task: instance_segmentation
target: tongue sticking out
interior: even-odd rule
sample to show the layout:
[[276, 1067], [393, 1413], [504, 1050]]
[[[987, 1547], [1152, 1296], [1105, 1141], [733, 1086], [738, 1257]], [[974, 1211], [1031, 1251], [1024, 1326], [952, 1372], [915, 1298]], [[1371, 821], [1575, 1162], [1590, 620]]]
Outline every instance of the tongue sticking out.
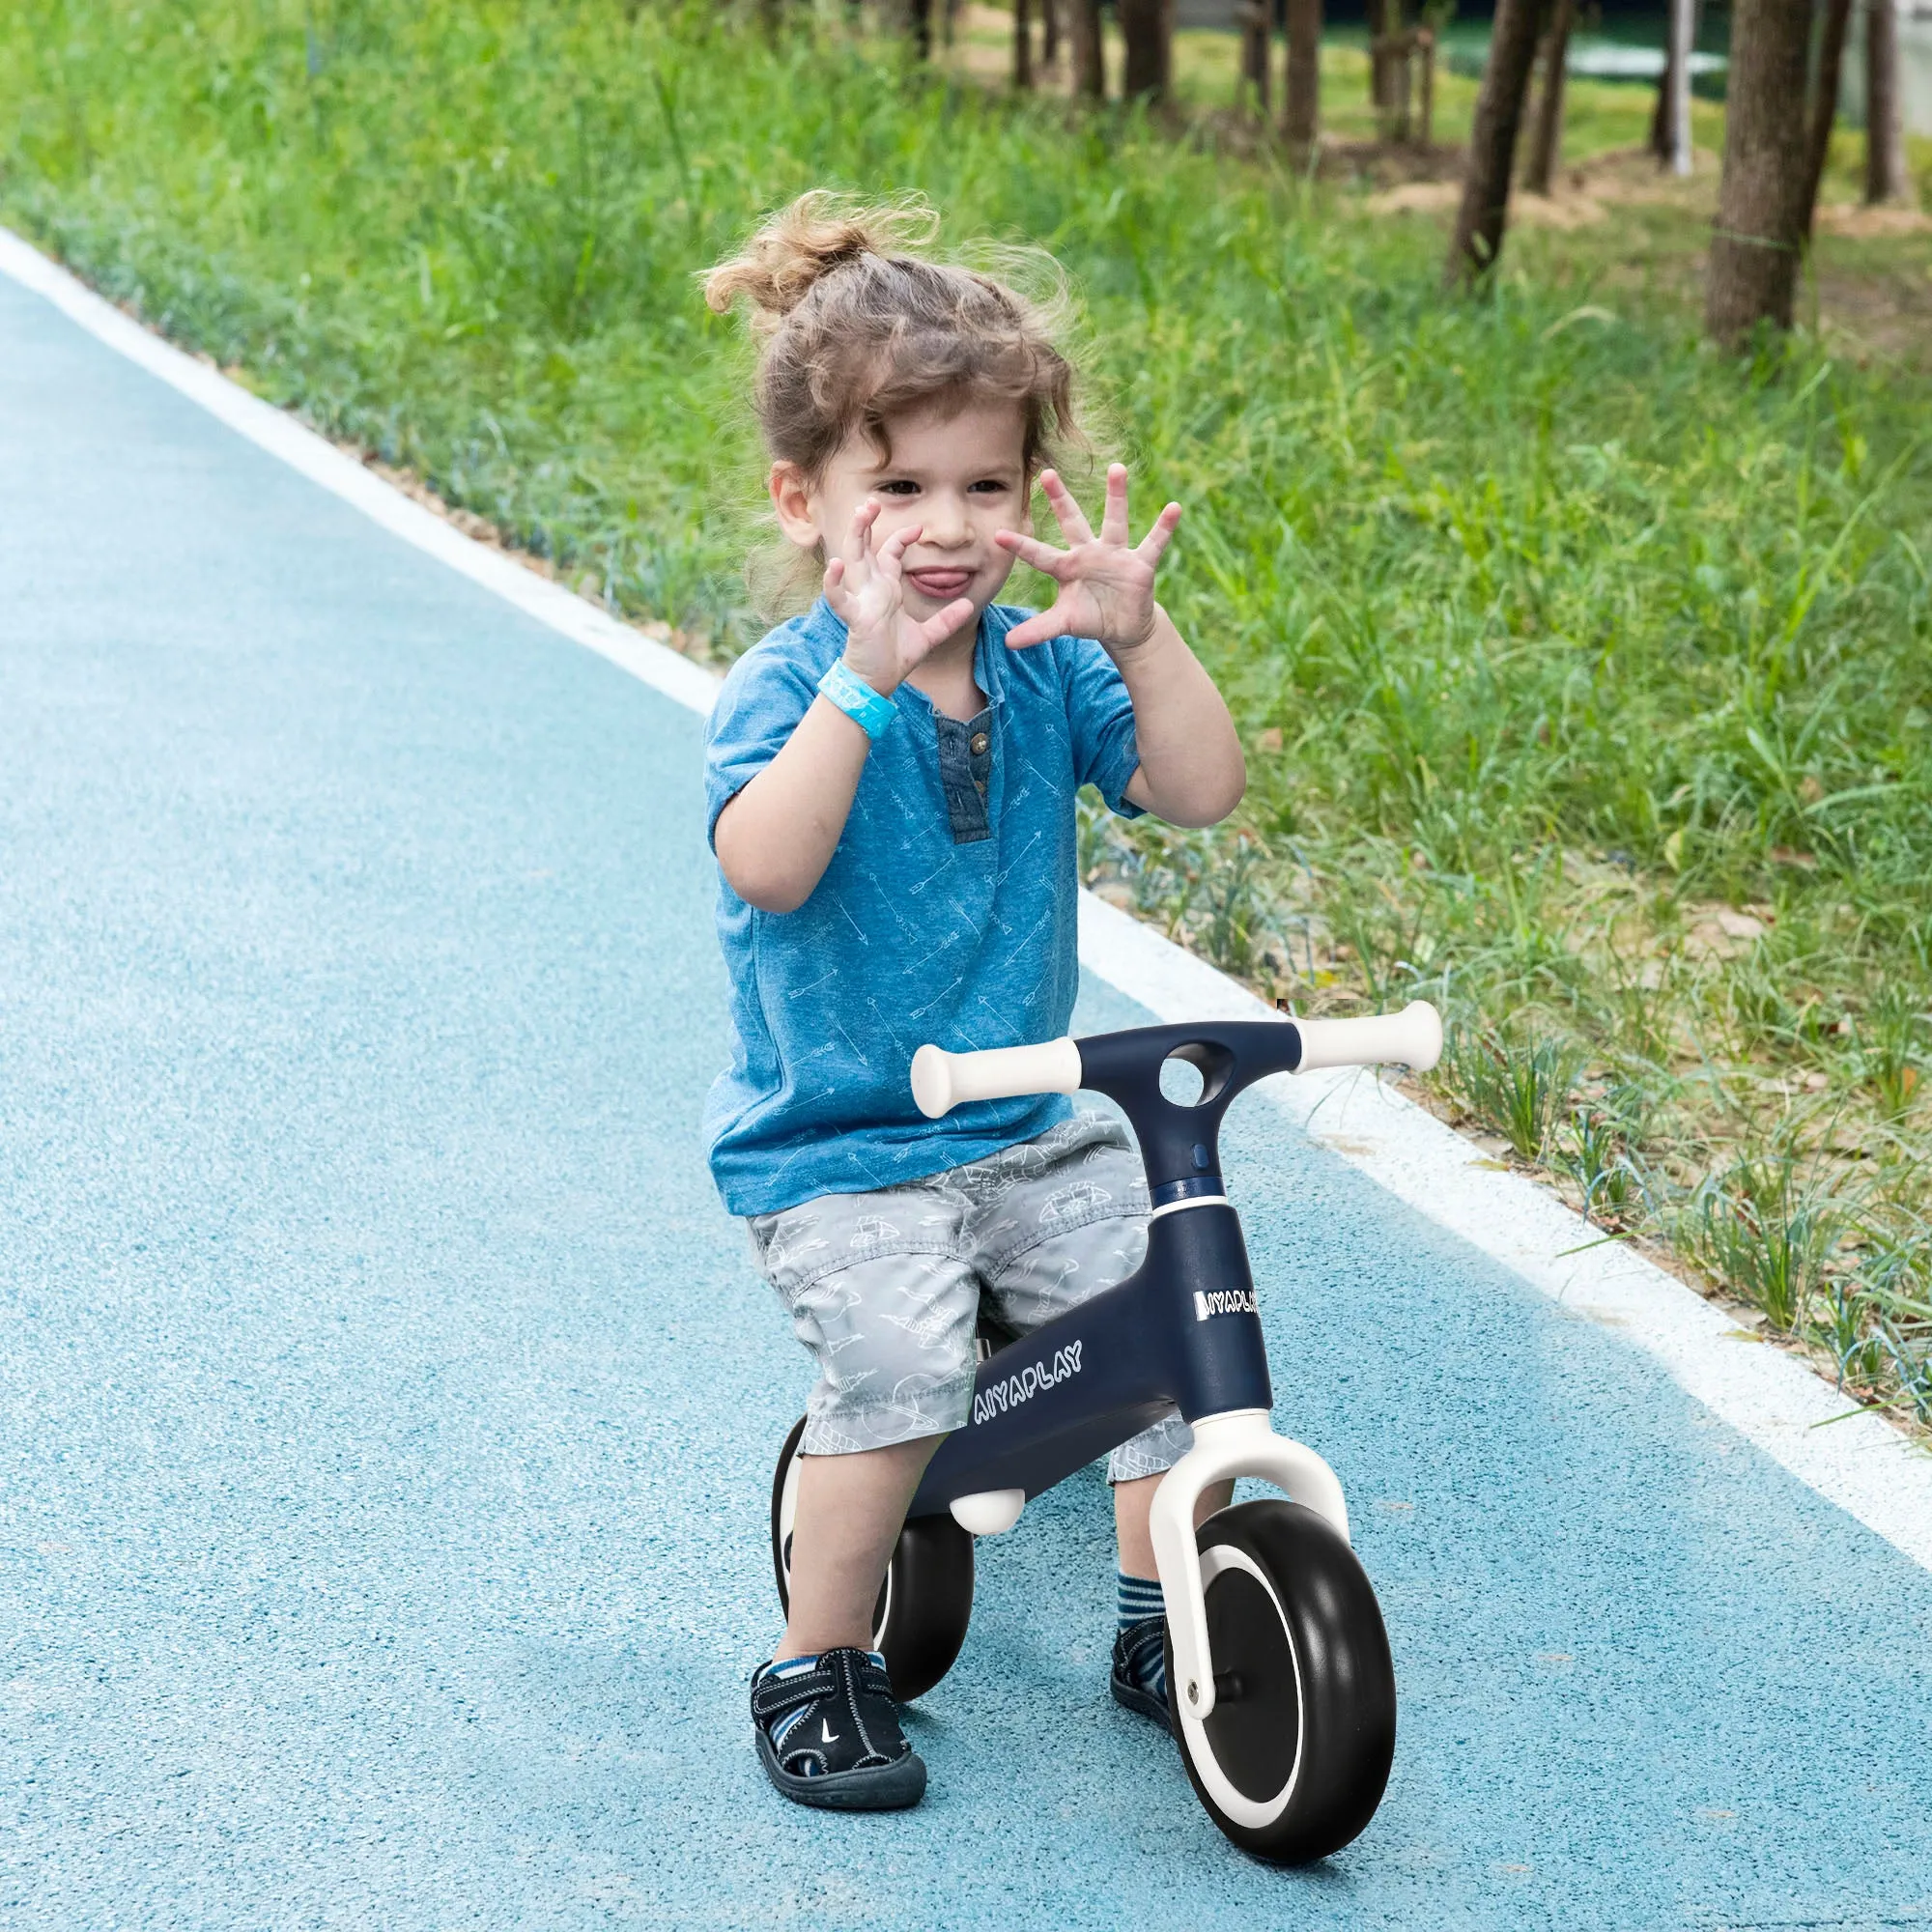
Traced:
[[971, 580], [971, 572], [956, 568], [931, 568], [908, 572], [905, 576], [911, 584], [928, 596], [944, 599], [953, 597], [960, 593]]

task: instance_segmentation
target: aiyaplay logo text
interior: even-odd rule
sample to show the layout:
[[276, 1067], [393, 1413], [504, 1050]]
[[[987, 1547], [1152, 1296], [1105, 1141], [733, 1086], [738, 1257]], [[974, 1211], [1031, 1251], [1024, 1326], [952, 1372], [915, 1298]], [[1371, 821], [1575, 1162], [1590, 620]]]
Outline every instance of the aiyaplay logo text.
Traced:
[[1196, 1292], [1194, 1297], [1197, 1321], [1205, 1321], [1214, 1316], [1231, 1315], [1253, 1315], [1258, 1312], [1256, 1298], [1252, 1290]]
[[972, 1423], [979, 1425], [1031, 1399], [1036, 1394], [1080, 1373], [1083, 1343], [1076, 1340], [1055, 1350], [1051, 1358], [1029, 1365], [1026, 1369], [989, 1385], [974, 1397]]

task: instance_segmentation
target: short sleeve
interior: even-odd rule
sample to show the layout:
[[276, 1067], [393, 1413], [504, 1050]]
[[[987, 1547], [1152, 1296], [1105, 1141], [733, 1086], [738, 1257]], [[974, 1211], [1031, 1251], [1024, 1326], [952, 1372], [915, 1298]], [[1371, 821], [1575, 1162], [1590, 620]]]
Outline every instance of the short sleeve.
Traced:
[[1140, 765], [1131, 696], [1113, 660], [1102, 645], [1091, 639], [1065, 639], [1058, 642], [1071, 740], [1076, 784], [1093, 784], [1112, 810], [1127, 819], [1141, 816], [1143, 809], [1125, 799], [1126, 787]]
[[724, 681], [707, 725], [705, 747], [707, 839], [714, 839], [717, 821], [724, 808], [784, 747], [813, 700], [816, 689], [807, 668], [783, 650], [758, 646], [738, 661]]

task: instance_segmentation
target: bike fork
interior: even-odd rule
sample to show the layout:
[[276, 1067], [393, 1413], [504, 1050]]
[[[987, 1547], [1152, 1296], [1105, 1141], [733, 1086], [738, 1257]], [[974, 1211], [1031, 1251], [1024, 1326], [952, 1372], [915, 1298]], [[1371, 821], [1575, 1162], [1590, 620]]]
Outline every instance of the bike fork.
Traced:
[[1149, 1523], [1166, 1607], [1175, 1676], [1173, 1694], [1194, 1719], [1206, 1719], [1215, 1707], [1215, 1690], [1194, 1515], [1201, 1493], [1214, 1483], [1242, 1475], [1265, 1480], [1328, 1521], [1348, 1541], [1348, 1518], [1341, 1484], [1324, 1461], [1310, 1448], [1275, 1434], [1264, 1409], [1236, 1409], [1194, 1421], [1194, 1447], [1167, 1472], [1153, 1497]]

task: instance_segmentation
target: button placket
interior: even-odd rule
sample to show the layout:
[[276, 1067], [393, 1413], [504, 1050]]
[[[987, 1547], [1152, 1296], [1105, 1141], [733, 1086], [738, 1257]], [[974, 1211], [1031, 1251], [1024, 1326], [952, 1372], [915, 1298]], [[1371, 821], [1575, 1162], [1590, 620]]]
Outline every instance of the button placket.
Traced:
[[990, 708], [974, 720], [969, 727], [968, 751], [971, 758], [970, 769], [974, 785], [983, 808], [988, 793], [991, 766]]
[[963, 844], [986, 839], [991, 836], [986, 810], [987, 781], [990, 771], [989, 712], [983, 711], [968, 724], [934, 712], [934, 724], [941, 782], [954, 842]]

